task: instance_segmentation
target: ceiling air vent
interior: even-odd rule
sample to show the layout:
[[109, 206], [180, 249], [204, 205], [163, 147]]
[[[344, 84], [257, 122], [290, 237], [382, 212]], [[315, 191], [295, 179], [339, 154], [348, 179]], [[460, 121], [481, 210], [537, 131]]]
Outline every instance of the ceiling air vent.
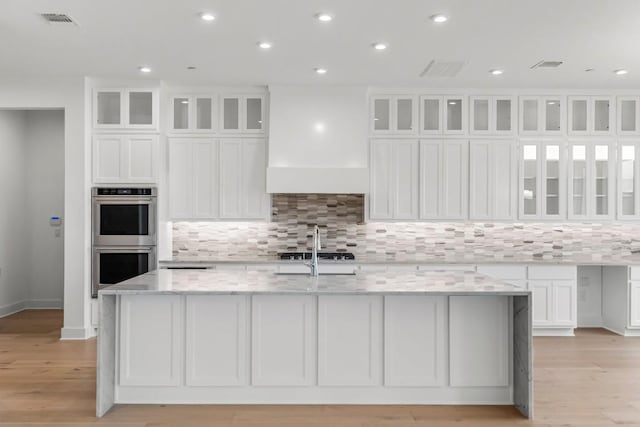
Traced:
[[530, 67], [531, 69], [542, 68], [556, 68], [563, 64], [563, 61], [550, 61], [542, 60]]
[[421, 73], [419, 77], [431, 77], [435, 78], [454, 77], [459, 73], [465, 64], [465, 61], [442, 61], [432, 60]]
[[68, 24], [77, 25], [77, 22], [72, 19], [69, 15], [56, 13], [42, 13], [41, 15], [45, 20], [51, 24]]

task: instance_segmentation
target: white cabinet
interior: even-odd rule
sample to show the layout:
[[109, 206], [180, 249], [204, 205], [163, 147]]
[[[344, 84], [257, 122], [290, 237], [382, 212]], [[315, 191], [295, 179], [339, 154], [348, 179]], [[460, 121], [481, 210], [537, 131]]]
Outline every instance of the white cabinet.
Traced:
[[617, 214], [619, 219], [635, 219], [640, 218], [640, 158], [640, 142], [636, 141], [620, 141], [618, 147], [618, 165], [617, 208]]
[[515, 218], [517, 209], [517, 192], [516, 188], [517, 176], [516, 145], [515, 141], [486, 141], [470, 141], [469, 152], [469, 217], [473, 220], [481, 219], [500, 220], [506, 220]]
[[418, 178], [419, 174], [418, 153], [418, 142], [402, 140], [371, 140], [371, 162], [370, 219], [418, 219]]
[[170, 131], [177, 133], [198, 132], [213, 132], [216, 128], [216, 104], [217, 98], [211, 94], [188, 94], [186, 95], [175, 95], [171, 97], [169, 110], [170, 114], [169, 120], [170, 126]]
[[157, 179], [158, 167], [158, 139], [156, 135], [139, 134], [131, 135], [97, 134], [93, 136], [92, 155], [93, 183], [155, 183]]
[[249, 347], [248, 308], [249, 297], [244, 295], [199, 295], [197, 296], [186, 296], [186, 348], [185, 369], [186, 375], [185, 382], [187, 386], [239, 386], [248, 384]]
[[533, 317], [533, 328], [571, 330], [577, 326], [577, 268], [573, 266], [530, 266], [528, 274], [530, 291], [532, 291]]
[[174, 220], [197, 219], [212, 219], [218, 217], [218, 201], [219, 197], [218, 186], [218, 144], [216, 140], [195, 138], [169, 138], [169, 206], [170, 218]]
[[269, 202], [266, 190], [266, 143], [265, 139], [249, 138], [241, 139], [221, 139], [220, 144], [220, 217], [227, 219], [266, 219], [268, 215]]
[[181, 296], [177, 295], [122, 295], [121, 299], [120, 322], [120, 337], [119, 350], [120, 354], [119, 375], [119, 386], [178, 386], [181, 380], [183, 321], [183, 308]]
[[612, 103], [612, 98], [599, 96], [571, 96], [568, 98], [569, 118], [568, 134], [573, 135], [607, 135], [611, 133], [612, 129], [612, 121], [613, 115], [611, 111]]
[[560, 96], [524, 96], [520, 98], [520, 134], [525, 135], [559, 135], [563, 133], [564, 129], [565, 116], [564, 97]]
[[97, 129], [156, 129], [158, 126], [158, 100], [157, 91], [152, 89], [95, 89], [93, 95], [93, 127]]
[[468, 173], [469, 169], [468, 150], [469, 145], [468, 141], [458, 140], [422, 140], [420, 146], [420, 219], [466, 219], [468, 210]]
[[620, 96], [617, 100], [617, 133], [622, 136], [627, 135], [636, 135], [640, 134], [640, 97], [636, 96]]
[[520, 176], [519, 183], [520, 219], [562, 219], [566, 214], [566, 203], [565, 160], [565, 147], [564, 142], [549, 142], [521, 141], [520, 158]]
[[640, 328], [640, 282], [632, 281], [630, 284], [630, 300], [629, 315], [629, 323], [630, 327]]
[[615, 187], [614, 166], [614, 146], [608, 143], [592, 142], [571, 142], [568, 151], [569, 156], [568, 167], [569, 178], [568, 183], [568, 218], [573, 219], [613, 219], [614, 207], [614, 191]]
[[487, 135], [512, 134], [514, 129], [512, 123], [515, 116], [515, 102], [512, 97], [490, 96], [470, 96], [470, 133], [478, 135]]
[[220, 96], [220, 131], [223, 133], [265, 133], [265, 125], [266, 109], [265, 96], [261, 94], [230, 95], [225, 94]]
[[482, 297], [472, 296], [450, 296], [449, 301], [449, 320], [450, 386], [459, 387], [505, 386], [509, 384], [509, 309], [509, 297], [486, 296]]
[[447, 297], [437, 296], [385, 296], [384, 309], [384, 385], [392, 387], [430, 387], [445, 386], [447, 382], [448, 351], [447, 347], [448, 335], [448, 316]]
[[417, 129], [418, 116], [417, 97], [410, 95], [385, 95], [371, 97], [371, 113], [370, 132], [374, 134], [415, 134]]
[[267, 386], [296, 386], [311, 385], [315, 383], [316, 363], [316, 322], [317, 318], [315, 297], [308, 295], [253, 295], [252, 300], [252, 311], [251, 322], [252, 328], [251, 345], [252, 385]]
[[371, 386], [381, 384], [382, 373], [383, 321], [383, 301], [381, 296], [348, 295], [318, 296], [318, 386]]
[[420, 96], [420, 134], [464, 134], [467, 126], [467, 118], [466, 97], [457, 95], [440, 96], [436, 95]]

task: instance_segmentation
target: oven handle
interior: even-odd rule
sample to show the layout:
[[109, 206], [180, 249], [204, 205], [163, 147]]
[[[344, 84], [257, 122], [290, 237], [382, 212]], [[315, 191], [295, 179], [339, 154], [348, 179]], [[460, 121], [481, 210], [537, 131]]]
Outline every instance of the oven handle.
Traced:
[[94, 197], [94, 201], [98, 203], [113, 204], [124, 204], [149, 203], [155, 200], [152, 198], [143, 198], [137, 197], [133, 198], [124, 198], [126, 197], [118, 198], [102, 198]]
[[94, 252], [107, 253], [112, 252], [116, 253], [120, 252], [141, 253], [152, 251], [156, 246], [137, 246], [133, 247], [129, 246], [94, 246]]

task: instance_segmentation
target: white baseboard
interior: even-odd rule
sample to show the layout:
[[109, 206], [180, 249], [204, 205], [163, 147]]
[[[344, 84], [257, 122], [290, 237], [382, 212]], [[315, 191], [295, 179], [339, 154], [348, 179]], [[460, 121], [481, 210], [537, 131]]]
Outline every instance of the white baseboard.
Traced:
[[24, 308], [31, 309], [63, 309], [63, 301], [60, 299], [34, 299], [26, 301], [26, 307]]
[[26, 306], [25, 301], [21, 301], [3, 306], [0, 306], [0, 318], [8, 316], [24, 310]]
[[604, 324], [603, 319], [601, 316], [589, 316], [587, 317], [583, 317], [582, 319], [578, 319], [578, 327], [593, 328], [599, 328], [603, 327]]
[[61, 330], [61, 340], [85, 340], [91, 338], [95, 336], [95, 332], [93, 328], [89, 327], [90, 328], [86, 328], [78, 327], [80, 328], [68, 327], [63, 327]]
[[602, 325], [603, 329], [607, 330], [614, 333], [618, 335], [625, 336], [625, 332], [623, 331], [621, 331], [615, 328], [609, 327], [605, 325]]
[[573, 327], [563, 328], [536, 328], [534, 327], [532, 331], [532, 336], [549, 337], [555, 336], [560, 337], [571, 337], [575, 336]]

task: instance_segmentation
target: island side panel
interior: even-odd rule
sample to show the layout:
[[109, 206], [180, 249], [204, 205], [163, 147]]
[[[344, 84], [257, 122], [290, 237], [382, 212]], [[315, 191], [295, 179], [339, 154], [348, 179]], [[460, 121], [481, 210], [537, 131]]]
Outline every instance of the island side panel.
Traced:
[[514, 404], [519, 411], [525, 416], [531, 419], [533, 418], [533, 383], [532, 379], [533, 375], [532, 360], [532, 318], [531, 295], [513, 296], [513, 338], [514, 348], [513, 352], [514, 356], [513, 369], [514, 397]]
[[96, 371], [97, 375], [96, 398], [96, 417], [102, 417], [114, 404], [115, 399], [116, 341], [116, 295], [107, 295], [99, 294], [99, 313], [100, 318], [97, 345], [97, 367]]

